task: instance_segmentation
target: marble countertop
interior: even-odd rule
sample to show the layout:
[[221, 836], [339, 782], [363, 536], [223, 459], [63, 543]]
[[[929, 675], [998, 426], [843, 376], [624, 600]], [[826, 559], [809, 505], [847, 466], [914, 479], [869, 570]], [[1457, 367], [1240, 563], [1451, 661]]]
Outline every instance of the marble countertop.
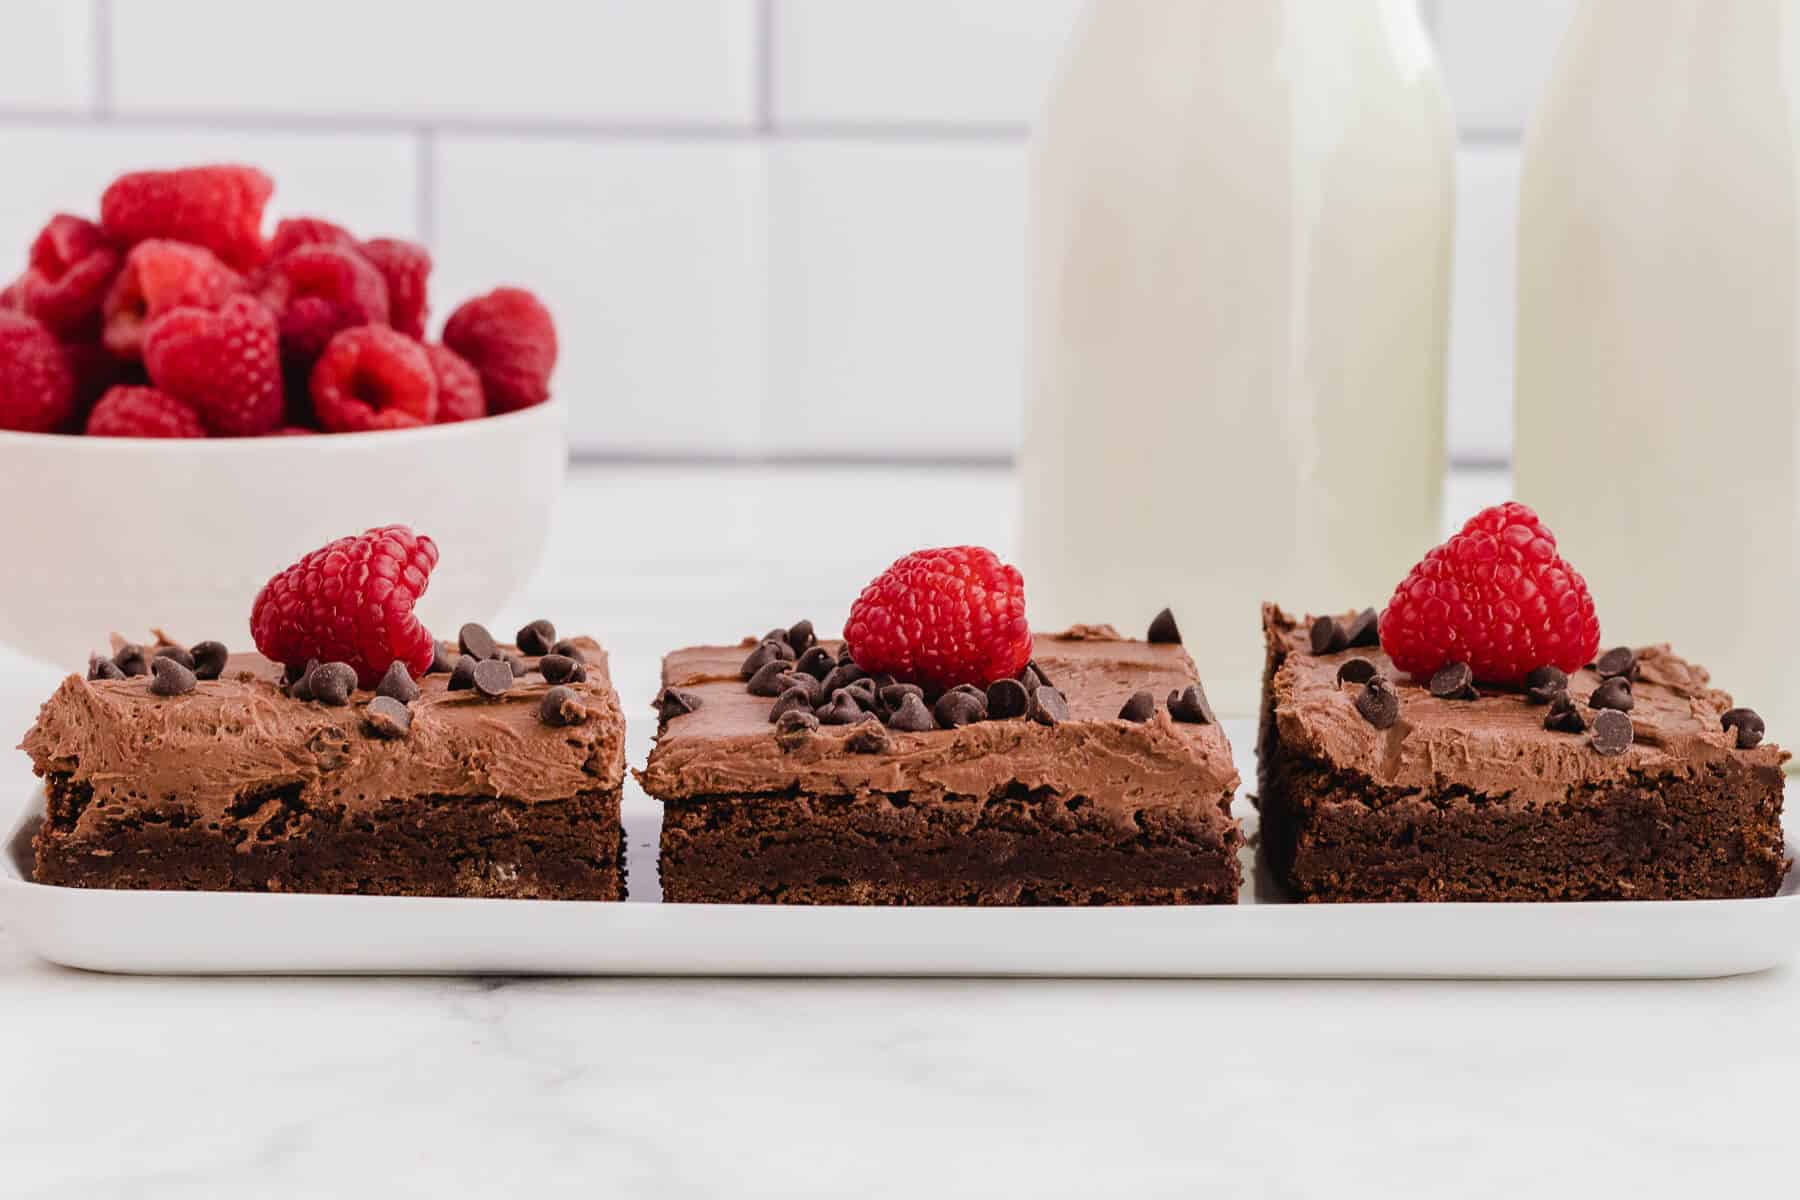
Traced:
[[[153, 979], [89, 975], [36, 962], [0, 927], [0, 1194], [9, 1197], [591, 1195], [960, 1196], [1341, 1196], [1694, 1195], [1787, 1184], [1800, 1130], [1800, 970], [1714, 981], [1607, 983], [351, 979]], [[969, 539], [1010, 546], [1011, 476], [1000, 470], [587, 467], [574, 475], [551, 542], [556, 551], [509, 619], [580, 610], [621, 615], [608, 634], [623, 695], [648, 697], [662, 648], [718, 634], [707, 624], [740, 600], [758, 610], [807, 612], [885, 564], [890, 547], [852, 537], [859, 517], [808, 501], [842, 487], [877, 496], [905, 487], [930, 495], [895, 536], [915, 544]], [[56, 673], [0, 654], [0, 728], [22, 730]], [[1506, 488], [1499, 475], [1454, 480], [1450, 514], [1462, 516]], [[29, 768], [14, 755], [20, 787], [0, 794], [0, 821], [10, 821]], [[805, 541], [785, 537], [795, 505], [808, 505]], [[640, 762], [650, 730], [638, 724], [630, 752]]]

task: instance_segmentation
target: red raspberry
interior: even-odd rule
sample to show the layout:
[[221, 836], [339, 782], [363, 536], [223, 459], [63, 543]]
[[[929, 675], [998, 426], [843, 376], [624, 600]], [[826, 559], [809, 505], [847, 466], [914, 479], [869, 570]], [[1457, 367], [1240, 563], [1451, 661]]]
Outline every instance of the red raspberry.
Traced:
[[268, 436], [313, 436], [318, 435], [320, 431], [308, 427], [292, 425], [285, 425], [271, 431]]
[[147, 387], [115, 387], [106, 393], [88, 416], [85, 431], [90, 436], [173, 438], [201, 438], [206, 436], [205, 429], [194, 410], [165, 393]]
[[7, 312], [24, 313], [24, 306], [22, 295], [24, 277], [22, 276], [0, 290], [0, 312]]
[[102, 344], [96, 341], [63, 342], [64, 356], [74, 384], [74, 418], [70, 427], [79, 428], [85, 424], [86, 416], [105, 393], [117, 386], [147, 386], [149, 382], [140, 362], [123, 360], [115, 356]]
[[359, 326], [389, 324], [389, 300], [386, 286], [379, 271], [351, 247], [315, 244], [300, 248], [273, 262], [261, 296], [280, 321], [282, 355], [297, 366], [311, 366], [338, 331]]
[[44, 433], [58, 431], [70, 421], [74, 410], [74, 384], [64, 351], [48, 328], [33, 318], [16, 313], [0, 312], [0, 429]]
[[330, 432], [352, 432], [413, 427], [433, 423], [437, 414], [437, 385], [431, 362], [422, 346], [396, 331], [380, 326], [364, 326], [342, 331], [333, 338], [312, 372], [311, 385], [314, 412], [322, 428]]
[[268, 659], [285, 664], [303, 664], [311, 659], [346, 662], [356, 670], [360, 687], [373, 688], [393, 662], [400, 660], [415, 678], [424, 675], [432, 663], [434, 642], [413, 614], [414, 605], [427, 589], [429, 576], [440, 557], [435, 542], [403, 525], [390, 525], [336, 540], [308, 554], [267, 581], [254, 601], [250, 623], [256, 648]]
[[293, 250], [309, 245], [334, 245], [352, 247], [356, 246], [356, 237], [343, 227], [322, 218], [299, 217], [280, 220], [268, 244], [268, 259], [277, 261]]
[[153, 238], [135, 245], [105, 299], [104, 343], [111, 352], [123, 358], [140, 358], [145, 328], [151, 321], [176, 307], [189, 306], [215, 310], [228, 298], [244, 289], [241, 277], [203, 247]]
[[1591, 660], [1599, 647], [1600, 632], [1593, 602], [1582, 577], [1557, 552], [1555, 537], [1528, 506], [1512, 501], [1480, 511], [1451, 539], [1428, 552], [1396, 589], [1379, 623], [1380, 644], [1399, 669], [1422, 679], [1451, 662], [1466, 661], [1478, 682], [1517, 684], [1531, 671], [1549, 664], [1571, 673]]
[[856, 665], [868, 673], [889, 672], [899, 680], [941, 690], [965, 683], [983, 685], [1015, 675], [1030, 661], [1033, 639], [1026, 619], [1023, 583], [1019, 572], [983, 547], [960, 546], [916, 551], [899, 559], [866, 587], [851, 608], [844, 636]]
[[24, 312], [37, 318], [59, 336], [68, 337], [92, 331], [100, 312], [102, 301], [119, 269], [120, 256], [97, 225], [79, 217], [63, 214], [53, 217], [32, 243], [27, 270], [18, 282], [20, 303]]
[[486, 416], [486, 405], [481, 380], [475, 369], [453, 351], [439, 344], [433, 343], [423, 347], [431, 363], [437, 384], [438, 394], [437, 423], [450, 423]]
[[222, 436], [256, 436], [279, 425], [284, 408], [276, 322], [272, 314], [253, 298], [241, 295], [230, 298], [215, 311], [192, 307], [176, 308], [153, 321], [145, 332], [143, 354], [148, 373], [158, 388], [197, 410], [210, 433]]
[[261, 233], [264, 206], [273, 190], [273, 183], [265, 173], [247, 166], [207, 166], [168, 171], [149, 171], [122, 175], [107, 188], [101, 200], [101, 225], [110, 240], [126, 248], [149, 238], [163, 238], [205, 246], [232, 268], [243, 271], [259, 265], [266, 255]]
[[548, 380], [558, 355], [556, 331], [550, 314], [530, 292], [505, 286], [464, 303], [448, 318], [441, 341], [475, 367], [482, 380], [489, 413], [501, 414], [543, 403], [549, 395]]
[[382, 275], [387, 287], [390, 303], [390, 322], [395, 329], [417, 340], [423, 338], [428, 307], [427, 300], [428, 279], [433, 266], [430, 254], [423, 245], [398, 239], [382, 238], [361, 243], [360, 252]]

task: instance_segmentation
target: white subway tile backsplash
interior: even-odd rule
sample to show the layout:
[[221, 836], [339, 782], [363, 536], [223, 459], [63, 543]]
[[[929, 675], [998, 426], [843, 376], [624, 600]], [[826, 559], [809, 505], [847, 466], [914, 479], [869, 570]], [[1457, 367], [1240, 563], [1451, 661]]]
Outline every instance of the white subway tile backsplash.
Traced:
[[[429, 0], [313, 0], [277, 19], [266, 6], [231, 0], [159, 0], [113, 5], [116, 103], [122, 112], [218, 112], [401, 118], [522, 119], [750, 124], [754, 120], [757, 34], [755, 0], [510, 0], [502, 6]], [[275, 52], [239, 53], [252, 46]]]
[[82, 0], [9, 0], [4, 10], [5, 34], [0, 37], [0, 108], [33, 111], [73, 111], [89, 109], [95, 94], [93, 5]]
[[460, 300], [506, 282], [527, 286], [541, 296], [557, 318], [561, 351], [555, 388], [570, 401], [570, 436], [577, 449], [615, 452], [739, 451], [753, 446], [764, 400], [765, 289], [763, 174], [756, 143], [726, 139], [588, 142], [555, 138], [448, 137], [437, 148], [436, 326]]
[[1436, 32], [1446, 80], [1461, 128], [1486, 134], [1518, 132], [1525, 127], [1549, 75], [1555, 52], [1576, 0], [1436, 0]]
[[1452, 316], [1448, 372], [1449, 381], [1448, 444], [1454, 458], [1498, 460], [1511, 452], [1519, 152], [1514, 147], [1468, 147], [1458, 153], [1457, 215], [1452, 287]]
[[778, 143], [770, 152], [770, 406], [767, 422], [768, 447], [778, 451], [969, 455], [1010, 454], [1017, 446], [1024, 350], [1024, 153], [1022, 145], [873, 145], [822, 140]]
[[1023, 123], [1033, 120], [1080, 6], [1080, 0], [847, 0], [775, 0], [773, 37], [775, 114], [780, 121], [866, 122]]

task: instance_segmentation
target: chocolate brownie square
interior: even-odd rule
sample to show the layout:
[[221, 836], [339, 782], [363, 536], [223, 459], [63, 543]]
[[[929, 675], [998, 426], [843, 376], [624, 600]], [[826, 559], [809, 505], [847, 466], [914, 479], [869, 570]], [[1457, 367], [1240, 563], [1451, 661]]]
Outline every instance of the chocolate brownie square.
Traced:
[[1730, 696], [1709, 686], [1708, 673], [1661, 646], [1613, 652], [1568, 679], [1559, 700], [1553, 676], [1532, 693], [1472, 687], [1447, 675], [1430, 688], [1398, 675], [1377, 644], [1316, 650], [1311, 626], [1267, 605], [1263, 614], [1267, 653], [1258, 765], [1261, 840], [1272, 870], [1299, 898], [1316, 901], [1399, 900], [1507, 901], [1755, 897], [1775, 894], [1788, 868], [1781, 823], [1785, 751], [1757, 739], [1760, 723], [1739, 734]]

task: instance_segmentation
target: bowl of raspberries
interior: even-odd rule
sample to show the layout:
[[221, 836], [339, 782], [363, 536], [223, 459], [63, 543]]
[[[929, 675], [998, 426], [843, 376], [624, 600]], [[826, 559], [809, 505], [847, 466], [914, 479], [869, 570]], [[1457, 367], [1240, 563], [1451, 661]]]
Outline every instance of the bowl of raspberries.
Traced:
[[244, 603], [271, 566], [352, 526], [409, 523], [476, 568], [420, 603], [422, 615], [447, 621], [494, 614], [537, 565], [564, 470], [563, 406], [551, 393], [558, 341], [552, 316], [529, 290], [509, 285], [463, 300], [433, 322], [430, 251], [413, 241], [354, 232], [321, 216], [267, 217], [275, 183], [254, 166], [213, 165], [122, 174], [106, 188], [91, 214], [53, 213], [25, 250], [23, 269], [10, 283], [0, 266], [0, 469], [13, 504], [0, 536], [11, 579], [0, 592], [0, 641], [33, 656], [72, 666], [108, 630], [143, 636], [145, 620], [161, 621], [171, 637], [247, 644]]

